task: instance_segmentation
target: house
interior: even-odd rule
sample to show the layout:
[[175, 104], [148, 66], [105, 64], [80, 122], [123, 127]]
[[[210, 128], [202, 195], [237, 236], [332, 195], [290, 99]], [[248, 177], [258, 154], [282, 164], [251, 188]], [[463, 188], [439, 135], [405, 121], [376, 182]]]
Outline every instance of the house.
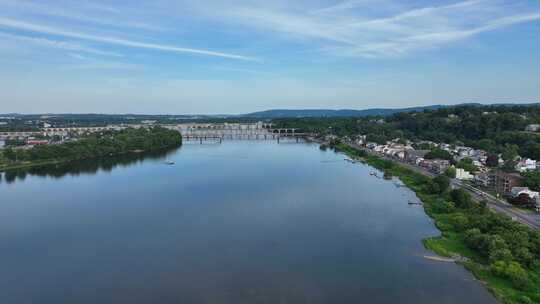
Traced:
[[442, 160], [438, 159], [434, 160], [428, 159], [420, 159], [418, 162], [418, 166], [422, 167], [436, 174], [440, 174], [444, 172], [449, 168], [450, 164], [451, 163], [447, 160]]
[[533, 191], [526, 187], [513, 187], [509, 199], [511, 203], [527, 207], [535, 208], [535, 209], [539, 210], [538, 203], [540, 199], [540, 193]]
[[367, 136], [365, 135], [360, 135], [358, 136], [357, 137], [357, 142], [355, 142], [359, 145], [363, 145], [367, 143]]
[[531, 124], [527, 126], [526, 125], [525, 131], [534, 132], [539, 132], [540, 130], [540, 124]]
[[540, 195], [540, 193], [535, 191], [531, 191], [528, 187], [513, 187], [511, 190], [510, 196], [513, 198], [516, 198], [520, 196], [525, 194], [528, 195], [529, 198], [532, 199], [536, 200]]
[[4, 148], [5, 146], [5, 141], [4, 140], [0, 140], [0, 149]]
[[446, 171], [450, 166], [450, 162], [447, 160], [442, 160], [438, 159], [432, 161], [431, 170], [433, 172], [437, 174], [440, 174]]
[[421, 160], [424, 160], [425, 155], [431, 151], [429, 150], [405, 150], [405, 160], [410, 163], [417, 165], [418, 165]]
[[461, 168], [456, 168], [456, 178], [460, 180], [471, 180], [475, 177], [472, 175], [467, 171]]
[[520, 172], [525, 172], [531, 170], [536, 170], [537, 165], [537, 161], [535, 160], [530, 159], [526, 158], [528, 159], [522, 159], [516, 164], [515, 169]]
[[[486, 173], [480, 173], [475, 175], [473, 181], [475, 184], [486, 188], [490, 186], [490, 179], [488, 174]], [[457, 176], [457, 171], [456, 174]]]
[[48, 140], [42, 140], [32, 139], [28, 139], [26, 143], [26, 144], [30, 146], [41, 145], [45, 145], [49, 143]]
[[372, 142], [368, 142], [366, 145], [367, 148], [372, 150], [376, 149], [374, 148], [377, 147], [377, 144]]

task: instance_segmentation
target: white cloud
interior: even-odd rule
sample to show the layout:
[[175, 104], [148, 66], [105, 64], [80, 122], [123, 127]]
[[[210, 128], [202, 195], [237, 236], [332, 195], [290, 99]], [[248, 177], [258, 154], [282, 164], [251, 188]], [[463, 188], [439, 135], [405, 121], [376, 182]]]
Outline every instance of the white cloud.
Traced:
[[155, 50], [178, 53], [187, 53], [232, 59], [248, 61], [259, 61], [255, 58], [241, 55], [200, 49], [187, 48], [161, 44], [141, 42], [137, 41], [107, 36], [96, 35], [66, 30], [61, 29], [45, 25], [15, 20], [7, 18], [0, 18], [0, 26], [46, 34], [73, 38], [127, 47], [134, 48]]
[[283, 34], [293, 39], [313, 40], [313, 44], [323, 51], [342, 56], [373, 57], [398, 56], [416, 51], [439, 47], [489, 31], [522, 23], [539, 20], [540, 10], [535, 11], [521, 1], [489, 0], [466, 0], [438, 6], [416, 6], [404, 7], [405, 3], [392, 0], [377, 1], [369, 0], [350, 0], [328, 7], [302, 11], [297, 9], [277, 9], [263, 5], [231, 7], [225, 13], [228, 22], [237, 23], [263, 31]]
[[[20, 0], [0, 0], [0, 4], [4, 9], [8, 8], [12, 11], [20, 13], [59, 18], [62, 18], [67, 20], [105, 26], [133, 29], [138, 29], [156, 31], [162, 31], [166, 28], [144, 22], [129, 20], [125, 20], [129, 13], [123, 14], [121, 10], [112, 7], [104, 6], [95, 3], [87, 2], [77, 3], [77, 7], [72, 7], [64, 3], [61, 6], [54, 3], [43, 3]], [[80, 6], [84, 10], [78, 9]]]
[[68, 51], [76, 51], [83, 52], [96, 55], [105, 56], [119, 57], [123, 57], [123, 55], [118, 53], [100, 50], [98, 49], [70, 42], [60, 41], [44, 38], [36, 37], [32, 37], [7, 33], [0, 32], [0, 37], [18, 42], [19, 43], [28, 43], [41, 46], [48, 47], [56, 48]]

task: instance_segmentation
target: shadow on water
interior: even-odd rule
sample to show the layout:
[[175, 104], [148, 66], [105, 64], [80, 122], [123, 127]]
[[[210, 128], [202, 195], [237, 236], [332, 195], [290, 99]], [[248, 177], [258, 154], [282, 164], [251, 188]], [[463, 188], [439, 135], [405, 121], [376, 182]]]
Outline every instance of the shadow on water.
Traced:
[[102, 158], [74, 161], [57, 164], [10, 170], [5, 171], [2, 175], [0, 171], [0, 183], [4, 182], [8, 184], [11, 184], [17, 181], [24, 181], [28, 175], [33, 176], [46, 177], [58, 179], [68, 175], [73, 176], [78, 176], [83, 174], [90, 175], [95, 175], [98, 171], [109, 172], [118, 167], [127, 167], [135, 165], [147, 160], [155, 160], [164, 159], [169, 155], [181, 148], [175, 148], [164, 150], [154, 151], [139, 153], [133, 153]]

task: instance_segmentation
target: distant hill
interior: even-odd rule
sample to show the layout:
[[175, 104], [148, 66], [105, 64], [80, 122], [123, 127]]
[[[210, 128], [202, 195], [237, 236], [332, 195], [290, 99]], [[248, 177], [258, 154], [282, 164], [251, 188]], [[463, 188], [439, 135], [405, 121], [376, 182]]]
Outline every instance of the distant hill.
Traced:
[[426, 110], [435, 110], [448, 107], [471, 106], [478, 107], [501, 106], [540, 106], [540, 103], [500, 103], [492, 104], [470, 103], [461, 103], [463, 104], [449, 105], [435, 105], [401, 108], [373, 108], [360, 110], [348, 109], [330, 110], [332, 109], [275, 109], [239, 115], [236, 117], [248, 118], [252, 119], [263, 118], [267, 119], [286, 118], [317, 117], [354, 117], [377, 116], [386, 116], [403, 112], [418, 112]]
[[360, 110], [346, 109], [335, 110], [325, 109], [299, 109], [295, 110], [285, 109], [279, 109], [269, 110], [240, 115], [241, 117], [252, 118], [265, 118], [272, 119], [276, 118], [309, 117], [361, 117], [377, 115], [384, 115], [382, 116], [390, 115], [401, 112], [414, 112], [426, 110], [433, 110], [445, 107], [445, 105], [430, 105], [432, 106], [415, 107], [394, 109], [376, 108]]

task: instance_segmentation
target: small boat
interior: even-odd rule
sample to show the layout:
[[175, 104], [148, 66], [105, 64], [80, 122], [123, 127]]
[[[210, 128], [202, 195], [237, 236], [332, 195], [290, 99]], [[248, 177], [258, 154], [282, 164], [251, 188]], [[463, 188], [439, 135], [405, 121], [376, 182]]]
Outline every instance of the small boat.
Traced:
[[176, 163], [174, 161], [168, 160], [164, 162], [165, 164], [169, 165], [173, 165]]
[[374, 171], [370, 172], [370, 175], [375, 176], [377, 176], [376, 172], [372, 172]]

